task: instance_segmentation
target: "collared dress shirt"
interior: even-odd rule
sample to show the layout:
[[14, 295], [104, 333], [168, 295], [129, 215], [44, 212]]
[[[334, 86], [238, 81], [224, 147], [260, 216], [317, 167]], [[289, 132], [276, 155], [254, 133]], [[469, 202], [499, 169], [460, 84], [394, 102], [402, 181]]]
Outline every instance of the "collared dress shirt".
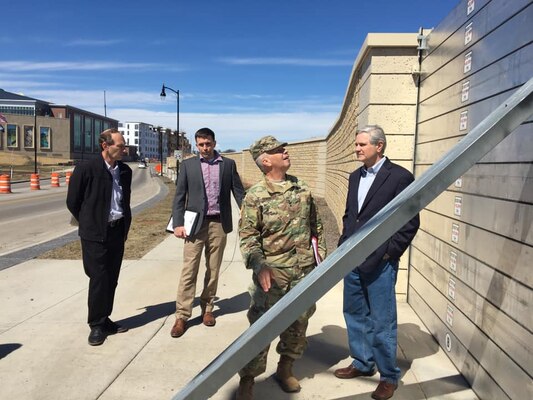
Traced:
[[113, 185], [111, 201], [111, 206], [108, 219], [109, 222], [123, 218], [122, 198], [123, 198], [122, 188], [120, 184], [120, 173], [119, 168], [117, 164], [115, 164], [115, 167], [111, 167], [106, 160], [106, 165], [113, 178]]
[[361, 176], [358, 189], [358, 211], [359, 213], [367, 195], [372, 185], [379, 170], [385, 161], [386, 157], [384, 157], [373, 166], [367, 169], [363, 165], [361, 168]]
[[206, 215], [220, 215], [220, 206], [219, 202], [220, 186], [220, 164], [222, 161], [222, 157], [216, 151], [213, 160], [208, 160], [202, 157], [200, 157], [201, 168], [207, 197], [207, 208]]

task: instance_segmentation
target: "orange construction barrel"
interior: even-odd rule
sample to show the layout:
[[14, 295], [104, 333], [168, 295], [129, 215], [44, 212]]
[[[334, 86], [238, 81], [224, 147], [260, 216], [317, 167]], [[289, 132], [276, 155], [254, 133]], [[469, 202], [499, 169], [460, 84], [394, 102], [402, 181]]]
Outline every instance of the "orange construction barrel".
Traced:
[[6, 194], [11, 193], [11, 189], [10, 176], [8, 175], [0, 175], [0, 194]]
[[33, 190], [40, 190], [40, 185], [39, 174], [32, 173], [30, 179], [30, 189]]
[[71, 178], [72, 173], [71, 171], [67, 171], [66, 174], [66, 184], [68, 187], [70, 180], [70, 176]]
[[60, 175], [56, 172], [52, 172], [51, 175], [51, 187], [60, 187], [59, 176]]

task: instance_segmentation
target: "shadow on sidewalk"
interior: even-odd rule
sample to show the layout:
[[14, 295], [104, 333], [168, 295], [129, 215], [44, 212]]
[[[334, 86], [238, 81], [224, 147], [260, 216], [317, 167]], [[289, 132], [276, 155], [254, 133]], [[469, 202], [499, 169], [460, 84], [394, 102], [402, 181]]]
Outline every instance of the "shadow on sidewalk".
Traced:
[[0, 344], [0, 359], [2, 359], [14, 351], [22, 347], [22, 344], [18, 343], [7, 343], [3, 344]]
[[[238, 313], [242, 311], [247, 310], [250, 302], [250, 297], [248, 292], [244, 292], [229, 298], [215, 301], [215, 309], [213, 313], [216, 318], [220, 317], [227, 314]], [[188, 320], [187, 324], [189, 328], [202, 324], [202, 318], [203, 317], [199, 316]], [[200, 301], [199, 296], [194, 299], [193, 307], [200, 306]]]
[[[471, 388], [466, 382], [462, 375], [458, 374], [422, 382], [423, 386], [431, 387], [431, 391], [420, 390], [420, 383], [416, 383], [404, 385], [401, 381], [395, 394], [398, 398], [414, 400], [423, 400], [429, 398], [441, 398], [454, 393], [469, 389]], [[332, 397], [327, 399], [334, 400], [368, 400], [372, 392], [368, 392], [340, 397]], [[286, 398], [280, 396], [279, 399], [281, 400]]]
[[305, 352], [302, 361], [305, 360], [305, 362], [295, 362], [295, 373], [299, 376], [311, 379], [317, 374], [321, 373], [327, 370], [349, 356], [349, 352], [347, 346], [347, 334], [345, 328], [334, 325], [326, 325], [321, 328], [323, 332], [308, 337], [308, 348]]
[[214, 303], [219, 309], [215, 311], [215, 316], [220, 316], [228, 314], [237, 313], [248, 309], [250, 302], [250, 296], [248, 292], [243, 292], [239, 294], [227, 299], [222, 299]]
[[161, 318], [166, 317], [169, 315], [174, 314], [175, 310], [175, 301], [167, 302], [154, 305], [150, 305], [145, 307], [143, 312], [137, 315], [126, 318], [116, 322], [130, 329], [134, 329], [147, 324]]
[[[171, 301], [154, 305], [150, 305], [145, 307], [143, 312], [137, 315], [126, 318], [116, 322], [129, 328], [132, 329], [145, 325], [158, 319], [174, 314], [176, 309], [176, 305], [175, 301]], [[240, 312], [247, 309], [249, 304], [249, 295], [247, 292], [243, 292], [228, 299], [223, 299], [214, 303], [218, 308], [214, 313], [216, 317], [228, 314]], [[188, 320], [188, 326], [190, 327], [198, 325], [202, 323], [201, 316]], [[193, 307], [199, 306], [200, 302], [198, 296], [194, 300]]]

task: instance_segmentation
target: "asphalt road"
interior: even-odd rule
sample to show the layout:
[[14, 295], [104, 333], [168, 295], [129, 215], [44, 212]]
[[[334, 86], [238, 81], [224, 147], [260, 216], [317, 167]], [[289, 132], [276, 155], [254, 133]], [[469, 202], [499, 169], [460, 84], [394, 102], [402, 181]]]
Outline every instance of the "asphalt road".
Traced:
[[[57, 245], [61, 245], [62, 241], [57, 242], [59, 238], [64, 238], [68, 241], [75, 237], [77, 228], [71, 224], [71, 216], [65, 205], [67, 187], [63, 178], [60, 183], [60, 187], [51, 187], [49, 179], [41, 181], [41, 190], [30, 191], [29, 182], [16, 183], [12, 185], [12, 194], [0, 194], [0, 269], [14, 263], [17, 258], [27, 259], [34, 256], [35, 251], [44, 251]], [[132, 164], [133, 173], [132, 190], [132, 206], [135, 211], [157, 200], [164, 195], [164, 186], [160, 184], [160, 179], [154, 176], [151, 169], [138, 169], [137, 164]]]

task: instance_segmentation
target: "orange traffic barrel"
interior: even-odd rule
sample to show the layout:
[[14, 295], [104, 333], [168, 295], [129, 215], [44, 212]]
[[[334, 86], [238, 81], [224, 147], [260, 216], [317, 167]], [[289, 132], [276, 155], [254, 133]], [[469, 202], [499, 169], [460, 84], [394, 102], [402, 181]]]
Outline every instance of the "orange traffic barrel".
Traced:
[[33, 190], [40, 190], [40, 185], [39, 174], [34, 174], [36, 173], [32, 174], [31, 173], [30, 182], [30, 189]]
[[59, 174], [56, 172], [52, 172], [51, 175], [51, 187], [60, 187]]
[[7, 193], [11, 193], [11, 189], [10, 176], [8, 175], [0, 175], [0, 194]]
[[66, 184], [68, 187], [70, 180], [70, 176], [71, 178], [72, 173], [71, 171], [67, 171], [66, 174]]

